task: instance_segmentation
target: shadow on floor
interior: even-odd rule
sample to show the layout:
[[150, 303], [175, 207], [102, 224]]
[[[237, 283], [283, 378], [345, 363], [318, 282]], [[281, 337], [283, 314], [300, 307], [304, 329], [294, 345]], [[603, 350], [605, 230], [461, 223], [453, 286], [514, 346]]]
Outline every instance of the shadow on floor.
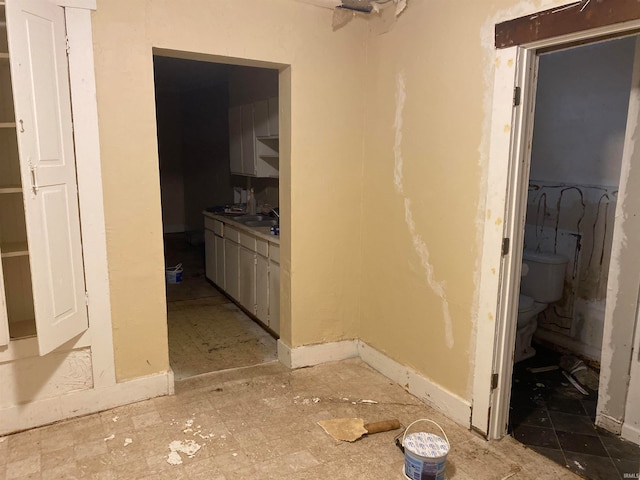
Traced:
[[513, 382], [510, 410], [509, 430], [513, 437], [534, 450], [590, 480], [604, 480], [637, 478], [640, 467], [640, 447], [594, 425], [598, 392], [585, 387], [588, 395], [581, 393], [569, 382], [560, 369], [545, 372], [533, 373], [530, 369], [559, 365], [561, 354], [536, 344], [537, 356], [514, 365]]

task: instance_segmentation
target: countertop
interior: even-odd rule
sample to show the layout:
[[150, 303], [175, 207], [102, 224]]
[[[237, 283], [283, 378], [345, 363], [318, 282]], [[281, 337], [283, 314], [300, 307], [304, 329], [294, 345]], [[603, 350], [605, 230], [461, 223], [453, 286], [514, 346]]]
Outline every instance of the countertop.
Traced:
[[233, 216], [239, 216], [239, 214], [220, 214], [203, 211], [203, 215], [230, 225], [239, 230], [250, 233], [271, 243], [279, 245], [280, 243], [280, 237], [277, 235], [271, 235], [269, 226], [259, 227], [251, 227], [232, 219]]

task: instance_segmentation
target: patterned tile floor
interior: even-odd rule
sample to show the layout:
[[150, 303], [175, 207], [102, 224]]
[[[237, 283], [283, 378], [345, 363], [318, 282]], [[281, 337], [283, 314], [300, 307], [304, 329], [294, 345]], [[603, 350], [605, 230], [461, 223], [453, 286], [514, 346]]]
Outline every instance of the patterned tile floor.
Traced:
[[174, 234], [165, 236], [165, 247], [166, 265], [170, 266], [183, 263], [183, 281], [178, 284], [167, 284], [167, 301], [170, 363], [176, 380], [210, 372], [259, 364], [277, 360], [275, 339], [207, 281], [204, 275], [204, 253], [203, 246], [194, 246], [187, 243], [183, 234]]
[[275, 361], [269, 364], [198, 376], [176, 383], [176, 395], [142, 402], [0, 438], [0, 480], [103, 479], [190, 479], [227, 480], [236, 479], [291, 480], [331, 479], [402, 480], [403, 455], [393, 441], [402, 430], [365, 436], [354, 443], [336, 442], [317, 425], [318, 420], [343, 417], [359, 417], [368, 422], [397, 417], [404, 426], [419, 418], [430, 418], [442, 425], [452, 445], [447, 460], [447, 479], [452, 480], [557, 480], [578, 478], [574, 474], [509, 437], [493, 442], [486, 442], [465, 428], [458, 426], [358, 360], [354, 359], [291, 371]]
[[542, 373], [530, 373], [527, 368], [558, 365], [560, 354], [536, 345], [537, 355], [514, 366], [510, 422], [510, 429], [513, 437], [538, 452], [590, 480], [604, 480], [638, 478], [640, 467], [640, 447], [606, 431], [594, 425], [598, 392], [587, 389], [589, 395], [583, 395], [571, 385], [559, 370]]

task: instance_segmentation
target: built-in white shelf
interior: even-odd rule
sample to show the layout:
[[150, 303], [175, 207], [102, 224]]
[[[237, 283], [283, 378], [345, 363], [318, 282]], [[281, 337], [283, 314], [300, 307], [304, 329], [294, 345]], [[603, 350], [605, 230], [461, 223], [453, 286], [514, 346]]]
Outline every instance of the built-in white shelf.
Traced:
[[28, 320], [15, 321], [9, 323], [10, 334], [11, 340], [15, 339], [33, 337], [37, 335], [35, 319], [26, 319]]
[[14, 128], [16, 127], [16, 123], [14, 122], [0, 122], [0, 128]]
[[0, 246], [1, 257], [4, 258], [13, 257], [28, 256], [28, 246], [27, 242], [12, 242], [10, 243], [5, 243]]
[[9, 186], [5, 187], [0, 187], [0, 194], [5, 194], [19, 193], [23, 192], [21, 186]]

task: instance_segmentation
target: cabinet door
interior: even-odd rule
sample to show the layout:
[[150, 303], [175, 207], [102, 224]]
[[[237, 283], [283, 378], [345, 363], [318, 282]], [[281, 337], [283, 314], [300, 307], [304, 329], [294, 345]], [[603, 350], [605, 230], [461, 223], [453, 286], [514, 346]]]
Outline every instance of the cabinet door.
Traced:
[[12, 84], [13, 88], [28, 245], [38, 342], [41, 356], [88, 329], [85, 292], [71, 117], [64, 14], [63, 9], [45, 0], [7, 1], [6, 9]]
[[242, 170], [245, 175], [256, 175], [255, 162], [255, 144], [254, 146], [255, 137], [253, 127], [253, 121], [254, 115], [253, 104], [242, 105], [242, 162], [243, 166]]
[[215, 249], [216, 247], [216, 242], [215, 240], [216, 236], [213, 231], [206, 229], [204, 230], [205, 244], [205, 274], [206, 278], [210, 280], [215, 282], [216, 274], [216, 263], [217, 257]]
[[272, 260], [270, 260], [269, 267], [269, 326], [276, 334], [280, 335], [280, 265]]
[[258, 254], [256, 258], [256, 315], [265, 325], [269, 325], [269, 315], [268, 317], [269, 309], [269, 295], [268, 268], [269, 270], [268, 258]]
[[254, 104], [254, 132], [256, 137], [266, 136], [270, 136], [269, 121], [269, 105], [267, 99], [262, 101], [256, 102]]
[[246, 310], [255, 315], [255, 283], [256, 275], [255, 270], [256, 256], [255, 252], [244, 247], [240, 247], [240, 258], [239, 281], [239, 302]]
[[224, 241], [222, 237], [215, 235], [215, 253], [216, 257], [215, 268], [216, 268], [214, 281], [220, 288], [225, 289], [225, 256]]
[[236, 107], [231, 107], [229, 110], [229, 142], [230, 170], [232, 174], [243, 174], [242, 149], [242, 110], [240, 106]]
[[269, 136], [279, 136], [279, 97], [273, 97], [268, 99], [268, 110], [269, 118], [268, 122], [269, 128]]
[[237, 300], [239, 296], [239, 244], [224, 238], [225, 271], [225, 291], [233, 298]]

